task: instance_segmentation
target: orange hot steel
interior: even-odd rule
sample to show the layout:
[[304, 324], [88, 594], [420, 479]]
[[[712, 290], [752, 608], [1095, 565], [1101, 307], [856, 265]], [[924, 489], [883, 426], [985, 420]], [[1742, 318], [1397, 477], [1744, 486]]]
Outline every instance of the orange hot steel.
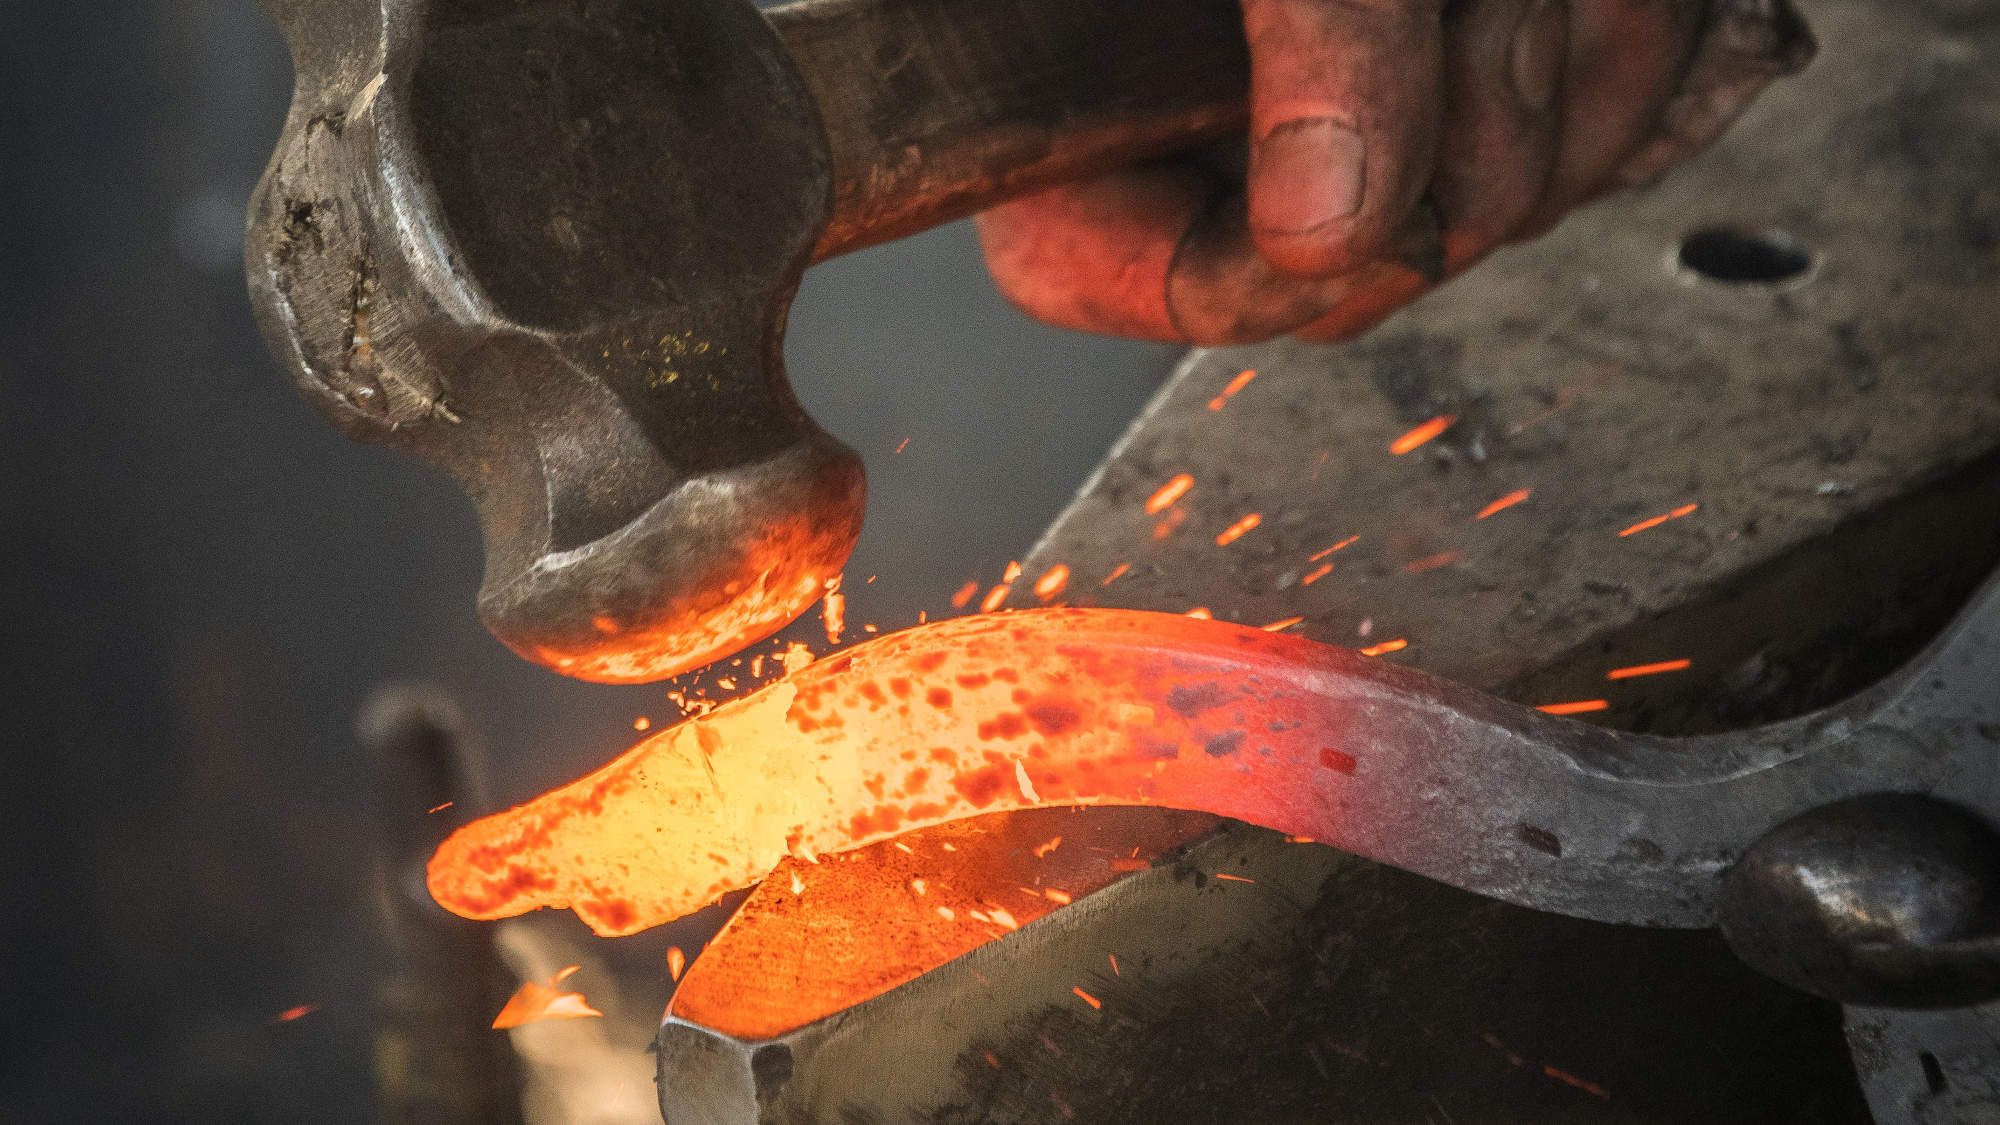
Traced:
[[801, 669], [753, 694], [652, 736], [609, 766], [527, 804], [468, 825], [444, 843], [429, 864], [429, 888], [438, 902], [462, 916], [495, 920], [543, 907], [570, 907], [602, 936], [630, 934], [690, 913], [729, 891], [756, 882], [788, 855], [804, 858], [850, 850], [917, 828], [994, 811], [1071, 804], [1153, 805], [1211, 812], [1334, 843], [1344, 837], [1338, 791], [1367, 760], [1366, 747], [1343, 744], [1364, 737], [1365, 707], [1331, 700], [1318, 686], [1337, 675], [1372, 696], [1406, 673], [1344, 649], [1227, 623], [1127, 610], [1045, 609], [946, 621], [884, 636]]

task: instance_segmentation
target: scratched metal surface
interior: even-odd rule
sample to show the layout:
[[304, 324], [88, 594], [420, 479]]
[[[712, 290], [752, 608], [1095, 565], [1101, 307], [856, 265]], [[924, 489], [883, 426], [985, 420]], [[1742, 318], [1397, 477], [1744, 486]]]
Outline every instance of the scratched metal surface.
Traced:
[[[1813, 4], [1823, 52], [1804, 76], [1778, 85], [1717, 149], [1661, 184], [1580, 213], [1547, 240], [1503, 253], [1348, 346], [1287, 342], [1193, 353], [1032, 552], [1009, 604], [1035, 604], [1032, 581], [1058, 562], [1073, 570], [1066, 601], [1181, 611], [1203, 604], [1220, 617], [1256, 625], [1301, 616], [1303, 634], [1345, 645], [1408, 638], [1397, 658], [1480, 687], [1543, 686], [1534, 674], [1691, 602], [1724, 595], [1757, 569], [2000, 449], [2000, 195], [1989, 179], [2000, 160], [2000, 85], [1991, 77], [2000, 39], [1993, 17], [1945, 30], [1924, 5]], [[1805, 275], [1772, 286], [1701, 281], [1674, 261], [1684, 235], [1714, 225], [1786, 232], [1815, 256]], [[1700, 666], [1678, 682], [1717, 690], [1776, 635], [1724, 652], [1617, 650], [1628, 663], [1690, 655]], [[1977, 555], [1993, 521], [1955, 518], [1945, 510], [1902, 534], [1965, 538], [1943, 554]], [[1397, 436], [1442, 413], [1460, 419], [1444, 436], [1401, 457], [1387, 451]], [[1196, 478], [1185, 498], [1162, 515], [1146, 513], [1146, 499], [1179, 472]], [[1659, 682], [1604, 690], [1603, 663], [1591, 668], [1616, 712]], [[1623, 539], [1619, 530], [1691, 503], [1696, 512]], [[1358, 534], [1309, 587], [1313, 553]], [[1482, 521], [1473, 518], [1489, 502], [1525, 487], [1533, 496]], [[1262, 524], [1224, 548], [1216, 535], [1253, 511]], [[1243, 370], [1258, 375], [1215, 411], [1208, 405]], [[1970, 588], [1982, 568], [1918, 580]], [[1108, 588], [1098, 584], [1121, 563], [1131, 567]]]

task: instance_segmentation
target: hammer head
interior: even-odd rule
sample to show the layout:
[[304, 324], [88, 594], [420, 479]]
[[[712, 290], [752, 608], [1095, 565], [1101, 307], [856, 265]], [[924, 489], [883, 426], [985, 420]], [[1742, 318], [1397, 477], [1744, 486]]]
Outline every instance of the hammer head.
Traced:
[[698, 666], [765, 636], [811, 606], [842, 566], [859, 532], [865, 491], [859, 458], [817, 427], [792, 396], [783, 371], [782, 334], [789, 303], [831, 207], [830, 153], [814, 104], [763, 17], [740, 0], [266, 0], [291, 43], [297, 79], [288, 125], [252, 204], [245, 254], [251, 291], [267, 341], [317, 410], [348, 437], [407, 449], [449, 472], [476, 502], [487, 548], [479, 611], [488, 628], [519, 654], [570, 676], [610, 682], [650, 681]]

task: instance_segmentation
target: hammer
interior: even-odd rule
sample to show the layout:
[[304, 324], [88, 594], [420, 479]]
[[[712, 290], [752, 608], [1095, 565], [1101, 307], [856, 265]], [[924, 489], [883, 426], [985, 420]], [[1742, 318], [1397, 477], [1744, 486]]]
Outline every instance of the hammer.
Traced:
[[297, 84], [286, 127], [252, 203], [245, 251], [249, 286], [269, 346], [319, 413], [348, 437], [410, 451], [448, 472], [476, 503], [486, 548], [478, 611], [490, 632], [522, 656], [573, 677], [606, 682], [655, 681], [730, 654], [782, 627], [827, 592], [859, 535], [866, 486], [857, 454], [818, 427], [789, 390], [781, 349], [789, 304], [807, 264], [933, 227], [1055, 183], [1085, 178], [1240, 133], [1247, 121], [1248, 56], [1235, 0], [807, 0], [761, 14], [745, 0], [264, 0], [291, 45]]

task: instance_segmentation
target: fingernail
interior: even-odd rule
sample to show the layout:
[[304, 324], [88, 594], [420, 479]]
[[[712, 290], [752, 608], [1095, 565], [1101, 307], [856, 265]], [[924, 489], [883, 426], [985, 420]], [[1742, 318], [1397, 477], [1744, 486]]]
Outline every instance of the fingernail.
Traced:
[[1546, 110], [1552, 103], [1559, 87], [1567, 50], [1569, 15], [1566, 0], [1536, 0], [1517, 29], [1511, 47], [1511, 79], [1517, 95], [1527, 108], [1534, 111]]
[[1263, 231], [1285, 233], [1306, 231], [1358, 213], [1362, 204], [1366, 151], [1361, 135], [1344, 123], [1324, 116], [1286, 121], [1267, 132], [1256, 148], [1252, 173], [1251, 226]]

